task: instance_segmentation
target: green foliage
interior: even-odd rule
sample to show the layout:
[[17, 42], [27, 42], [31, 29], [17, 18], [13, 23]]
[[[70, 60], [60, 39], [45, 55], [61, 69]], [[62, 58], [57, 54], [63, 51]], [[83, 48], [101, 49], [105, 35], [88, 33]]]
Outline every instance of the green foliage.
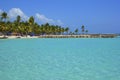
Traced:
[[3, 12], [1, 15], [1, 20], [4, 20], [4, 23], [8, 17], [6, 12]]
[[[0, 16], [0, 17], [2, 21], [0, 21], [0, 32], [5, 33], [3, 34], [10, 33], [16, 33], [22, 35], [28, 35], [32, 33], [35, 35], [42, 35], [46, 34], [49, 35], [53, 34], [54, 35], [58, 35], [66, 33], [68, 34], [69, 32], [69, 27], [63, 27], [56, 25], [51, 25], [48, 23], [40, 25], [38, 24], [34, 21], [34, 17], [32, 16], [27, 20], [29, 21], [22, 21], [21, 23], [21, 16], [18, 15], [16, 18], [16, 20], [12, 22], [8, 21], [6, 23], [6, 20], [8, 17], [6, 12], [3, 12]], [[83, 25], [81, 28], [83, 33], [85, 30]], [[74, 32], [77, 34], [78, 34], [78, 30], [77, 28]], [[73, 34], [73, 32], [70, 32], [70, 34]], [[86, 34], [88, 32], [87, 30]]]
[[79, 30], [77, 29], [76, 29], [75, 32], [77, 35]]
[[83, 34], [85, 30], [85, 29], [84, 25], [81, 26], [82, 32]]
[[88, 30], [85, 31], [87, 35], [88, 31]]

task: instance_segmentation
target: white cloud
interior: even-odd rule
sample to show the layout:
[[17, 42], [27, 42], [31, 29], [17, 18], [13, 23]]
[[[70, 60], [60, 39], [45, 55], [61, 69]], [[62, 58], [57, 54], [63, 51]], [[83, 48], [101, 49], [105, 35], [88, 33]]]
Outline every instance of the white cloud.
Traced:
[[54, 23], [54, 20], [52, 19], [50, 19], [43, 15], [38, 13], [35, 14], [37, 15], [35, 15], [38, 20], [44, 23], [48, 22], [49, 23]]
[[9, 10], [8, 15], [10, 18], [16, 18], [18, 15], [21, 16], [22, 21], [23, 20], [27, 20], [29, 17], [25, 15], [21, 9], [17, 8], [13, 8]]
[[44, 23], [48, 23], [61, 25], [63, 24], [62, 21], [59, 20], [55, 20], [48, 18], [44, 15], [37, 13], [36, 12], [35, 16], [40, 22]]
[[[21, 16], [21, 19], [24, 20], [24, 21], [29, 19], [30, 18], [26, 15], [25, 14], [20, 8], [13, 8], [8, 11], [8, 15], [10, 19], [16, 19], [16, 18], [18, 15]], [[48, 18], [44, 15], [37, 13], [36, 12], [35, 17], [37, 20], [38, 21], [40, 21], [42, 23], [48, 23], [52, 24], [63, 25], [63, 22], [60, 20], [55, 20]], [[0, 14], [4, 11], [0, 9]]]
[[63, 22], [61, 20], [57, 20], [56, 24], [57, 23], [59, 25], [63, 25]]

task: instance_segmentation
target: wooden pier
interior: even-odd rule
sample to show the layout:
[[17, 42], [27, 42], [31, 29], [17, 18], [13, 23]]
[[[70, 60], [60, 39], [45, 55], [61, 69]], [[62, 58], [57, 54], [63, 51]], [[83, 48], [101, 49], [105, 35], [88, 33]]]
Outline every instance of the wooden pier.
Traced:
[[115, 34], [81, 34], [79, 35], [41, 35], [37, 37], [39, 38], [114, 38], [118, 36]]

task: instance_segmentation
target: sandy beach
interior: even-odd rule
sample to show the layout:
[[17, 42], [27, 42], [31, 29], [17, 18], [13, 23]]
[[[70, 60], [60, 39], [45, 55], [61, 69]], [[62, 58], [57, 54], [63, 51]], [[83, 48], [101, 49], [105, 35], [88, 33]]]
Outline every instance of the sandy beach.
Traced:
[[32, 38], [38, 38], [38, 36], [31, 36], [27, 35], [29, 36], [0, 36], [0, 39], [4, 38], [11, 39], [24, 38], [22, 39], [27, 38], [29, 38], [27, 39]]

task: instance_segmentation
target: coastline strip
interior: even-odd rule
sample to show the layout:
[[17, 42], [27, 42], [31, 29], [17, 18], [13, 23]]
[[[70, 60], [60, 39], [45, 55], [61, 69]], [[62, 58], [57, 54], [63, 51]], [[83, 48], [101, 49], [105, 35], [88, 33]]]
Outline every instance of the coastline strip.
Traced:
[[0, 36], [0, 39], [5, 39], [9, 38], [7, 39], [21, 38], [114, 38], [118, 36], [115, 34], [81, 34], [79, 35], [47, 35], [33, 36], [28, 36], [30, 35], [24, 36]]

